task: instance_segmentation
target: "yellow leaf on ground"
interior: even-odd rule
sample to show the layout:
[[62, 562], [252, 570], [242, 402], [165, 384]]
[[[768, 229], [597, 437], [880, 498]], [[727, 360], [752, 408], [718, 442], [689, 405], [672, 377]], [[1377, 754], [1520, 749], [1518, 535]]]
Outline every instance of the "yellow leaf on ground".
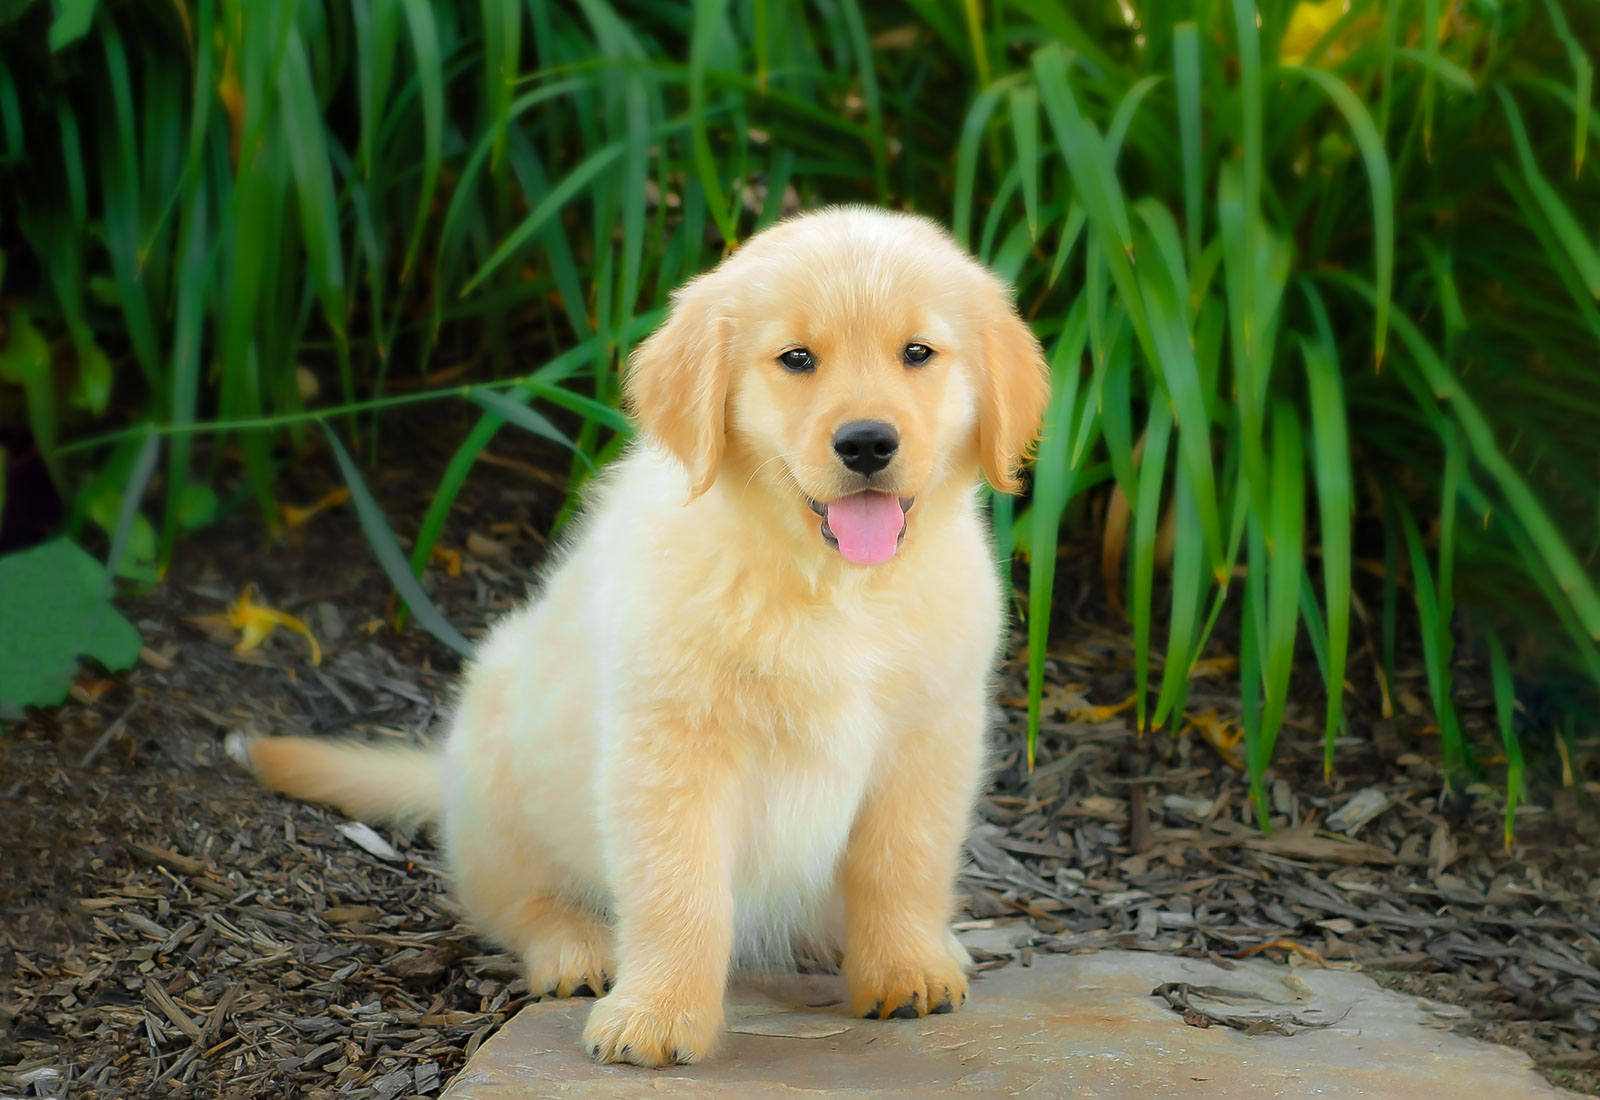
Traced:
[[447, 575], [453, 578], [461, 576], [462, 564], [461, 553], [459, 549], [448, 549], [442, 546], [434, 545], [432, 552], [433, 559], [440, 562], [444, 565]]
[[1087, 724], [1094, 724], [1107, 721], [1112, 717], [1131, 708], [1136, 700], [1136, 695], [1131, 695], [1121, 702], [1107, 705], [1096, 705], [1086, 704], [1068, 711], [1069, 718]]
[[319, 666], [321, 659], [320, 645], [304, 622], [296, 617], [256, 602], [254, 598], [253, 586], [246, 586], [236, 602], [230, 605], [226, 618], [229, 625], [240, 632], [240, 639], [234, 648], [240, 654], [258, 647], [279, 625], [303, 636], [310, 647], [311, 663]]
[[283, 504], [279, 505], [285, 526], [293, 528], [302, 526], [312, 517], [320, 512], [339, 505], [349, 499], [349, 488], [341, 487], [328, 493], [310, 506], [304, 507]]
[[1217, 711], [1213, 708], [1201, 713], [1185, 713], [1184, 717], [1187, 724], [1185, 731], [1192, 729], [1214, 750], [1227, 766], [1242, 772], [1244, 767], [1234, 750], [1243, 738], [1243, 727], [1219, 716]]

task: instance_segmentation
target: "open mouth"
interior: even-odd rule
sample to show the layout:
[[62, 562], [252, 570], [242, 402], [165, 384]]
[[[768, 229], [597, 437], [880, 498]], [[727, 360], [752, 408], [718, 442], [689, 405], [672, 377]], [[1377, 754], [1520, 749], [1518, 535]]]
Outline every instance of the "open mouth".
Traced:
[[825, 542], [852, 563], [867, 565], [880, 564], [892, 558], [903, 540], [907, 525], [906, 515], [914, 503], [914, 498], [900, 498], [888, 493], [864, 490], [824, 504], [808, 497], [810, 508], [822, 518], [821, 534]]

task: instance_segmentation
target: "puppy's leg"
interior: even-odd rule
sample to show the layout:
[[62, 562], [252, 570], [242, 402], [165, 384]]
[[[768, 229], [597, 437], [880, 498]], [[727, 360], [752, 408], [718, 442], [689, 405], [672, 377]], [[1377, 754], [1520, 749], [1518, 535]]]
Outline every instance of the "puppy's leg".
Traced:
[[891, 746], [853, 828], [844, 858], [842, 880], [846, 911], [846, 945], [842, 969], [849, 983], [853, 1015], [868, 1018], [911, 1018], [951, 1011], [965, 1003], [968, 985], [962, 964], [950, 949], [949, 928], [959, 856], [979, 775], [982, 709], [974, 709], [940, 729], [912, 731]]
[[560, 887], [566, 876], [543, 857], [523, 849], [510, 849], [486, 829], [473, 831], [470, 844], [459, 834], [448, 837], [456, 896], [481, 932], [522, 957], [530, 995], [537, 997], [601, 996], [611, 986], [616, 974], [612, 931], [600, 914], [564, 893]]
[[733, 915], [729, 813], [733, 770], [718, 740], [686, 727], [666, 728], [658, 720], [649, 737], [634, 740], [609, 789], [614, 848], [613, 874], [618, 907], [619, 976], [615, 989], [592, 1008], [584, 1033], [585, 1048], [599, 1061], [655, 1066], [699, 1061], [710, 1052], [722, 1030], [724, 993], [731, 956]]
[[537, 896], [522, 904], [517, 916], [519, 926], [517, 943], [521, 945], [530, 993], [536, 997], [599, 997], [611, 989], [617, 969], [613, 958], [611, 930], [600, 915], [554, 894]]

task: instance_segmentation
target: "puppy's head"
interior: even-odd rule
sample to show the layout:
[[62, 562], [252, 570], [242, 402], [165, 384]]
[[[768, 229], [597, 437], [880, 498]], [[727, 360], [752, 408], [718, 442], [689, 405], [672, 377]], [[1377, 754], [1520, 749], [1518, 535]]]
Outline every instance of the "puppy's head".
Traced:
[[999, 490], [1016, 490], [1015, 470], [1034, 440], [1048, 394], [1048, 375], [1038, 343], [1016, 312], [1006, 287], [963, 252], [941, 228], [920, 217], [861, 208], [834, 208], [788, 220], [754, 237], [717, 268], [677, 292], [667, 322], [637, 349], [630, 366], [626, 395], [647, 436], [673, 454], [688, 471], [695, 495], [721, 480], [770, 492], [808, 520], [820, 544], [858, 564], [875, 564], [892, 558], [914, 516], [915, 498], [948, 485], [968, 485], [980, 469]]

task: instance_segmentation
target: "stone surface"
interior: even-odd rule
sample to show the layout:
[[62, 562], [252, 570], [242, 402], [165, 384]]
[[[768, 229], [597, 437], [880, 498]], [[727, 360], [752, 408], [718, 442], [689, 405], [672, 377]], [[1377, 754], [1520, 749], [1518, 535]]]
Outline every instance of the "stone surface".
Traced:
[[[1523, 1053], [1457, 1036], [1448, 1030], [1461, 1011], [1383, 989], [1356, 972], [1281, 967], [1255, 960], [1228, 970], [1197, 960], [1136, 952], [1106, 952], [1079, 956], [1034, 956], [1032, 967], [1014, 965], [980, 976], [964, 1011], [917, 1021], [860, 1021], [843, 1015], [840, 979], [792, 976], [738, 984], [728, 998], [729, 1033], [718, 1053], [705, 1064], [659, 1070], [596, 1065], [582, 1054], [580, 1039], [589, 1001], [556, 1001], [530, 1005], [481, 1048], [444, 1094], [450, 1100], [504, 1100], [533, 1097], [784, 1097], [812, 1095], [867, 1097], [993, 1096], [1138, 1098], [1287, 1097], [1528, 1100], [1571, 1095], [1546, 1084]], [[1194, 991], [1204, 1004], [1321, 1024], [1290, 1035], [1191, 1026], [1151, 990], [1165, 982], [1220, 988], [1253, 996], [1238, 998]]]

